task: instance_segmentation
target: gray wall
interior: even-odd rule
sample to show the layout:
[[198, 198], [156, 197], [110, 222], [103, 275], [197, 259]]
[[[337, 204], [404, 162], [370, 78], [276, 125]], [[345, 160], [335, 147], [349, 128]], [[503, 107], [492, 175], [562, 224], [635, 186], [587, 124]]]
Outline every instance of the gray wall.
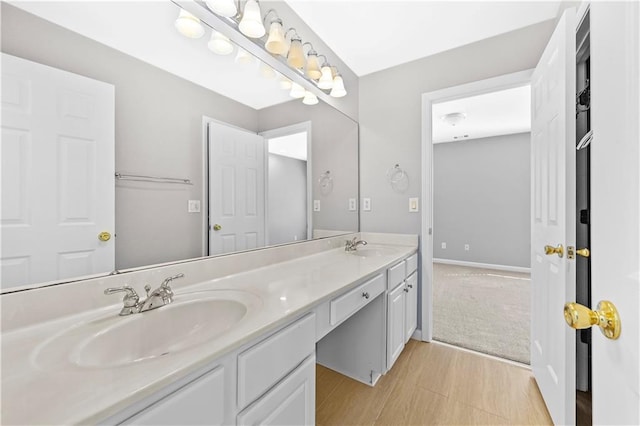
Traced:
[[[354, 232], [358, 230], [358, 211], [348, 211], [348, 198], [358, 198], [358, 124], [323, 102], [313, 106], [300, 106], [300, 100], [293, 101], [259, 110], [259, 131], [270, 130], [301, 122], [312, 121], [312, 150], [311, 154], [312, 180], [312, 198], [321, 200], [321, 212], [313, 212], [312, 222], [314, 229], [345, 230]], [[323, 172], [329, 170], [333, 179], [333, 191], [325, 196], [319, 191], [318, 180]]]
[[268, 154], [268, 211], [267, 215], [269, 244], [278, 244], [307, 239], [307, 162], [305, 161], [274, 154]]
[[2, 2], [1, 6], [2, 24], [2, 52], [109, 83], [115, 85], [115, 152], [116, 172], [186, 178], [195, 181], [193, 186], [125, 182], [116, 183], [116, 268], [123, 268], [201, 256], [202, 213], [187, 213], [188, 199], [202, 199], [203, 186], [202, 165], [202, 116], [204, 115], [257, 132], [258, 112], [237, 102], [182, 79], [125, 54], [43, 20]]
[[[419, 233], [421, 229], [420, 214], [408, 212], [408, 197], [421, 197], [421, 95], [428, 92], [528, 69], [534, 68], [553, 30], [554, 21], [541, 23], [368, 75], [360, 77], [360, 160], [361, 196], [372, 198], [372, 211], [361, 213], [361, 230], [379, 232]], [[410, 187], [403, 195], [393, 192], [386, 179], [386, 171], [397, 162], [407, 171], [411, 180]]]
[[[530, 132], [517, 134], [492, 137], [466, 141], [435, 144], [433, 154], [434, 164], [433, 177], [434, 258], [438, 258], [509, 266], [530, 267]], [[470, 251], [465, 251], [464, 245], [469, 244]], [[441, 242], [446, 242], [446, 249], [441, 248]]]

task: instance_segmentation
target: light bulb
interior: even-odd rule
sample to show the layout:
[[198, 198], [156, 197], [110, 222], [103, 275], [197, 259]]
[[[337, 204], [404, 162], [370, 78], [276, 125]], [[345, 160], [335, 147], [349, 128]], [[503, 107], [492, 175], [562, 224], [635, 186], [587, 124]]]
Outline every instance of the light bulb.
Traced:
[[250, 64], [254, 61], [254, 57], [249, 53], [245, 50], [241, 48], [238, 48], [238, 52], [235, 59], [235, 62], [243, 65]]
[[242, 33], [251, 38], [261, 38], [266, 32], [266, 31], [262, 22], [260, 7], [256, 0], [248, 0], [245, 6], [242, 18], [239, 24], [239, 28]]
[[305, 97], [306, 93], [306, 90], [300, 85], [298, 83], [292, 82], [292, 88], [291, 86], [290, 96], [297, 99]]
[[330, 93], [330, 96], [338, 98], [341, 97], [345, 96], [347, 93], [345, 89], [343, 80], [340, 74], [338, 74], [334, 77], [333, 81], [333, 85], [332, 89]]
[[270, 26], [269, 36], [267, 41], [265, 45], [266, 50], [273, 54], [278, 55], [285, 55], [287, 52], [287, 46], [284, 38], [284, 34], [281, 20], [277, 19], [272, 22]]
[[300, 38], [292, 38], [289, 52], [287, 58], [287, 62], [292, 68], [301, 69], [303, 68], [305, 63], [302, 42]]
[[197, 39], [204, 35], [205, 30], [201, 23], [199, 19], [190, 13], [183, 9], [181, 9], [179, 13], [179, 17], [175, 20], [175, 28], [183, 35], [189, 38]]
[[318, 80], [321, 76], [321, 73], [318, 61], [318, 57], [316, 51], [310, 51], [307, 57], [306, 70], [305, 72], [308, 77], [314, 80]]
[[319, 103], [318, 99], [315, 94], [311, 93], [313, 92], [306, 91], [305, 96], [304, 94], [303, 104], [308, 105], [314, 105]]
[[208, 48], [215, 53], [221, 55], [227, 55], [233, 52], [234, 47], [230, 40], [224, 35], [217, 31], [213, 30], [210, 39], [208, 43]]
[[318, 87], [324, 90], [332, 89], [333, 85], [333, 81], [332, 74], [330, 66], [324, 64], [321, 70], [321, 76], [318, 83]]
[[222, 16], [228, 17], [232, 17], [236, 16], [237, 12], [236, 4], [234, 0], [206, 0], [207, 7], [215, 13]]

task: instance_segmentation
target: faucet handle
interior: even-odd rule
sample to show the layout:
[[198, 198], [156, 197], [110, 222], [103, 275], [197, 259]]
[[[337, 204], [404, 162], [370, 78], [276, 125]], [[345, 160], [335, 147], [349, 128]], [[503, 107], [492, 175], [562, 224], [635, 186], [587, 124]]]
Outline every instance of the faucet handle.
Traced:
[[174, 276], [169, 277], [164, 280], [161, 285], [161, 287], [165, 288], [169, 288], [169, 283], [174, 280], [177, 279], [184, 277], [184, 273], [179, 273]]
[[132, 307], [136, 305], [139, 301], [139, 297], [135, 290], [131, 287], [127, 285], [121, 286], [123, 287], [108, 288], [104, 290], [104, 295], [109, 295], [120, 292], [124, 292], [126, 293], [123, 299], [124, 305], [126, 307]]

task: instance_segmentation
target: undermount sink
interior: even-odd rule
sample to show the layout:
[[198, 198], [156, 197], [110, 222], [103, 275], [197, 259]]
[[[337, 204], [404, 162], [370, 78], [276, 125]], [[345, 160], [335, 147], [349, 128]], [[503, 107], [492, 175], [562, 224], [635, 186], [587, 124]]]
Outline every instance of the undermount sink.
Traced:
[[173, 303], [154, 310], [127, 316], [118, 316], [116, 312], [108, 317], [81, 324], [50, 339], [40, 347], [35, 357], [36, 364], [42, 367], [52, 366], [56, 359], [65, 358], [72, 365], [88, 368], [106, 368], [122, 366], [164, 356], [201, 345], [229, 331], [247, 315], [249, 311], [261, 305], [261, 299], [251, 293], [234, 290], [217, 290], [180, 294], [176, 294]]
[[398, 250], [396, 248], [385, 246], [376, 246], [369, 245], [360, 247], [353, 251], [348, 253], [355, 256], [366, 257], [371, 257], [388, 256], [397, 254]]

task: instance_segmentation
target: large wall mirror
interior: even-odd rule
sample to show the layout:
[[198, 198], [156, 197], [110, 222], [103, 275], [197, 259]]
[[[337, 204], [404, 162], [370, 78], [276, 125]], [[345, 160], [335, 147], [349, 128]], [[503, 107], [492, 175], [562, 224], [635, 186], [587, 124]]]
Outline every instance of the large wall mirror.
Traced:
[[[177, 33], [174, 23], [181, 9], [170, 1], [138, 2], [2, 2], [2, 292], [74, 280], [89, 274], [101, 274], [344, 233], [358, 231], [358, 123], [324, 102], [310, 106], [290, 97], [286, 80], [236, 46], [229, 55], [218, 55], [207, 49], [213, 30], [205, 25], [203, 37], [193, 40]], [[69, 245], [77, 238], [70, 230], [91, 235], [86, 249]], [[99, 260], [95, 253], [107, 253], [106, 266], [91, 270]], [[87, 122], [96, 125], [102, 136], [96, 136], [84, 127]], [[97, 145], [104, 138], [113, 142], [105, 150]], [[99, 178], [106, 169], [107, 179]]]

